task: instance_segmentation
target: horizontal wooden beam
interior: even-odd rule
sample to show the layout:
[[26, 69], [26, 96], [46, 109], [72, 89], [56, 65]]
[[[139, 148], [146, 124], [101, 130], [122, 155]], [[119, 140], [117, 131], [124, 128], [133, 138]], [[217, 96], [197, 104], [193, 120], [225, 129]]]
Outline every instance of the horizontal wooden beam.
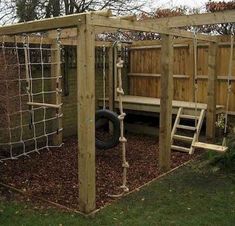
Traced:
[[[61, 30], [60, 38], [61, 37], [63, 39], [74, 39], [76, 38], [78, 34], [77, 33], [77, 28], [65, 28]], [[116, 30], [112, 28], [106, 28], [98, 27], [96, 28], [95, 29], [95, 33], [98, 34], [106, 32], [106, 33], [108, 32], [112, 33], [110, 32], [115, 32]], [[57, 30], [51, 30], [47, 32], [47, 37], [52, 39], [56, 38], [58, 34]]]
[[227, 23], [231, 23], [235, 22], [235, 10], [227, 10], [222, 12], [210, 13], [197, 14], [191, 15], [179, 16], [164, 18], [154, 19], [154, 22], [160, 25], [169, 27], [170, 28], [179, 27], [194, 26], [207, 25], [216, 24]]
[[[47, 36], [42, 38], [39, 36], [30, 35], [28, 40], [27, 38], [27, 42], [31, 44], [40, 44], [40, 43], [49, 45], [54, 43], [55, 39], [55, 37], [53, 38]], [[26, 38], [22, 35], [15, 35], [13, 36], [5, 35], [0, 37], [0, 44], [1, 42], [10, 43], [24, 43], [25, 39]], [[76, 38], [61, 38], [61, 45], [65, 45], [76, 46], [78, 42]], [[95, 41], [96, 47], [100, 47], [104, 46], [109, 47], [113, 45], [113, 42], [101, 41]]]
[[62, 28], [77, 27], [80, 22], [85, 21], [85, 16], [88, 14], [95, 15], [99, 15], [103, 18], [111, 16], [112, 14], [110, 10], [103, 10], [101, 11], [89, 12], [70, 15], [63, 16], [61, 17], [57, 17], [44, 19], [32, 21], [10, 25], [0, 27], [0, 35], [9, 35], [23, 33], [29, 33], [55, 29]]
[[[150, 32], [163, 34], [167, 34], [179, 37], [190, 38], [194, 38], [194, 34], [191, 32], [183, 30], [177, 29], [170, 29], [161, 25], [160, 25], [153, 21], [130, 21], [118, 18], [105, 18], [99, 15], [94, 15], [91, 22], [94, 26], [107, 27], [126, 30], [141, 31], [146, 32]], [[217, 38], [207, 35], [201, 34], [197, 34], [197, 39], [200, 40], [212, 42], [217, 42]]]

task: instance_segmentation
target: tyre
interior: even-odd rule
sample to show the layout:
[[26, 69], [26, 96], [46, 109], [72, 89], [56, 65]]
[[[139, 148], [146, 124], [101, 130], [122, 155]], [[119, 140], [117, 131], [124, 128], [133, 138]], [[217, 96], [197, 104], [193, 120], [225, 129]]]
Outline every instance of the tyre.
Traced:
[[[120, 130], [120, 122], [116, 113], [109, 110], [104, 109], [102, 110], [98, 110], [96, 113], [95, 117], [96, 137], [96, 147], [104, 150], [112, 148], [118, 145], [119, 144]], [[107, 127], [108, 128], [111, 123], [112, 127], [112, 134], [107, 139], [101, 138], [98, 135], [98, 129]]]

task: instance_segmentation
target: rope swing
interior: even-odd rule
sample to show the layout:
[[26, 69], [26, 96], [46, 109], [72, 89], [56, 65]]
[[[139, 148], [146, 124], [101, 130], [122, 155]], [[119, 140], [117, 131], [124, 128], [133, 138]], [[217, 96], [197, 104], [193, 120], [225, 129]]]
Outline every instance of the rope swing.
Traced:
[[194, 91], [195, 111], [195, 133], [194, 137], [195, 137], [192, 143], [192, 147], [195, 148], [201, 148], [218, 152], [223, 153], [227, 151], [228, 147], [226, 147], [227, 126], [228, 122], [228, 112], [229, 102], [231, 91], [232, 62], [233, 54], [233, 39], [231, 35], [231, 48], [229, 65], [228, 82], [228, 90], [226, 108], [225, 120], [224, 135], [223, 141], [222, 145], [208, 144], [209, 143], [198, 142], [199, 135], [198, 128], [202, 122], [202, 115], [204, 118], [204, 114], [203, 111], [205, 110], [201, 110], [200, 116], [198, 122], [198, 114], [197, 116], [198, 110], [198, 97], [197, 99], [198, 91], [198, 86], [197, 65], [197, 42], [196, 29], [194, 29], [194, 80]]
[[232, 32], [231, 36], [230, 47], [230, 53], [229, 66], [228, 70], [227, 87], [227, 94], [226, 105], [226, 109], [224, 121], [225, 121], [224, 130], [224, 134], [223, 139], [222, 146], [226, 146], [227, 145], [227, 141], [228, 125], [228, 118], [229, 106], [230, 98], [232, 91], [232, 76], [233, 58], [234, 40], [234, 35]]
[[195, 107], [194, 111], [195, 121], [195, 127], [197, 127], [198, 120], [197, 116], [198, 110], [198, 84], [197, 67], [197, 63], [198, 65], [197, 58], [197, 48], [198, 44], [197, 35], [197, 30], [195, 27], [194, 31], [194, 35], [193, 44], [194, 52], [193, 50], [194, 54], [194, 97]]
[[102, 53], [103, 59], [103, 108], [105, 111], [106, 107], [106, 98], [105, 100], [106, 96], [106, 49], [105, 45], [103, 45], [103, 49]]

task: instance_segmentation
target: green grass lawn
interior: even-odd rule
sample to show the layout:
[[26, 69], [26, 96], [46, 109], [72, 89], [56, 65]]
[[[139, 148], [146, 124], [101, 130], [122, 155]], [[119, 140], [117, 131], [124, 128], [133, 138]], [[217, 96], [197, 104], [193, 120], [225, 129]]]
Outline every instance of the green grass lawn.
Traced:
[[218, 171], [214, 172], [206, 168], [200, 169], [197, 167], [198, 163], [195, 163], [190, 166], [184, 167], [146, 187], [137, 193], [134, 193], [99, 212], [94, 219], [87, 219], [77, 214], [69, 213], [53, 210], [36, 211], [32, 208], [26, 207], [21, 203], [1, 201], [0, 206], [0, 226], [18, 226], [22, 225], [33, 226], [41, 225], [51, 226], [96, 225], [175, 225], [235, 225], [235, 171], [226, 172], [222, 171]]

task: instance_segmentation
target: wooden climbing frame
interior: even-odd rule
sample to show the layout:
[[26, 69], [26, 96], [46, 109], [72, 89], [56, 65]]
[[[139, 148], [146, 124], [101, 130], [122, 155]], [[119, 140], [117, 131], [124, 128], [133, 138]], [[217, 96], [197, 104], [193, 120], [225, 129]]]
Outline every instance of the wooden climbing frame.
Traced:
[[[163, 46], [162, 46], [161, 69], [161, 86], [160, 135], [160, 168], [165, 171], [170, 169], [171, 130], [173, 79], [173, 47], [172, 40], [174, 36], [189, 38], [194, 38], [193, 32], [180, 29], [176, 27], [196, 26], [221, 23], [231, 23], [235, 22], [235, 10], [197, 15], [175, 17], [144, 21], [138, 21], [134, 16], [114, 17], [110, 10], [104, 11], [90, 12], [47, 19], [4, 26], [0, 27], [0, 34], [10, 39], [12, 35], [17, 35], [25, 33], [62, 29], [61, 36], [61, 44], [76, 45], [78, 58], [77, 63], [77, 80], [78, 86], [77, 99], [78, 111], [77, 115], [78, 121], [79, 161], [79, 202], [80, 210], [85, 213], [90, 213], [96, 208], [95, 153], [95, 44], [95, 34], [106, 31], [116, 31], [117, 29], [158, 33], [162, 35]], [[207, 119], [210, 133], [214, 132], [214, 100], [216, 93], [210, 93], [210, 97], [213, 101], [209, 103], [209, 112]], [[197, 34], [197, 39], [212, 43], [217, 43], [217, 37], [201, 34]], [[53, 31], [48, 33], [47, 43], [53, 44], [54, 35]], [[216, 83], [216, 75], [209, 82], [209, 87], [214, 87]], [[214, 50], [212, 51], [210, 61], [213, 67], [215, 67], [214, 54]], [[60, 100], [56, 99], [56, 105], [60, 105]], [[37, 42], [37, 37], [31, 41]], [[60, 73], [58, 67], [56, 72]], [[213, 68], [210, 68], [212, 74]], [[28, 104], [33, 105], [33, 103]]]

